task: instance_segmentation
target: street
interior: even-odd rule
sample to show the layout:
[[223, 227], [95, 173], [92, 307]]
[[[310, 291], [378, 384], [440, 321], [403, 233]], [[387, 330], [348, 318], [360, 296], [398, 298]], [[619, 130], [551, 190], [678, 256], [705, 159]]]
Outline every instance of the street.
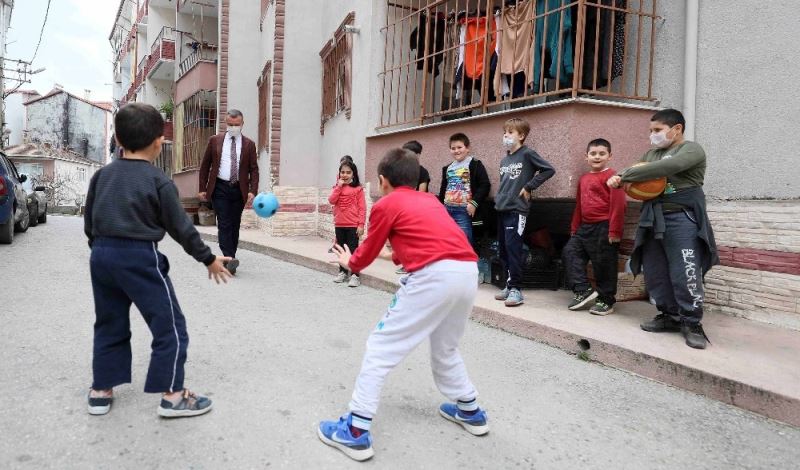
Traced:
[[150, 333], [136, 310], [132, 311], [134, 366], [133, 384], [116, 388], [114, 406], [108, 416], [88, 416], [85, 399], [91, 380], [93, 306], [87, 246], [81, 217], [55, 217], [15, 238], [13, 245], [0, 245], [3, 273], [0, 285], [3, 325], [0, 346], [0, 469], [128, 468], [132, 469], [307, 468], [423, 468], [652, 469], [795, 468], [800, 458], [800, 430], [712, 400], [574, 357], [556, 349], [474, 323], [468, 326], [461, 349], [472, 379], [481, 394], [479, 402], [489, 413], [491, 433], [479, 439], [439, 417], [436, 409], [443, 399], [433, 384], [425, 345], [416, 351], [388, 377], [373, 429], [375, 458], [360, 465], [317, 440], [316, 425], [320, 419], [334, 419], [345, 412], [368, 335], [390, 301], [390, 294], [363, 287], [353, 289], [331, 282], [332, 276], [241, 250], [238, 277], [220, 287], [207, 280], [206, 270], [169, 238], [159, 248], [170, 258], [170, 274], [187, 321], [190, 340], [186, 371], [187, 386], [214, 399], [216, 409], [202, 417], [169, 421], [156, 416], [159, 397], [142, 393], [149, 355]]

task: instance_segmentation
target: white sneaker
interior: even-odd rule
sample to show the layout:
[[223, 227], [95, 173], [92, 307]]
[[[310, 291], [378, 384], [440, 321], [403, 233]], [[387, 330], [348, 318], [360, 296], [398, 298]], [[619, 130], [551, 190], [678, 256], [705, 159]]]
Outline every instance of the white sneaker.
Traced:
[[342, 283], [346, 281], [347, 281], [348, 277], [346, 272], [340, 271], [336, 277], [334, 278], [333, 282], [338, 283]]
[[354, 274], [350, 278], [348, 285], [350, 287], [359, 287], [361, 284], [359, 276]]

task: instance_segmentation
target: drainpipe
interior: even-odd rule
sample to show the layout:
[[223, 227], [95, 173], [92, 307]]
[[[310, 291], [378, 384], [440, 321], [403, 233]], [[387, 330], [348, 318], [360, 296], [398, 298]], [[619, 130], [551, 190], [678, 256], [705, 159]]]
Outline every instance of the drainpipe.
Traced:
[[683, 112], [686, 122], [686, 128], [684, 133], [686, 140], [694, 140], [696, 115], [697, 71], [698, 41], [698, 30], [699, 0], [686, 0], [685, 46], [684, 83], [684, 89]]

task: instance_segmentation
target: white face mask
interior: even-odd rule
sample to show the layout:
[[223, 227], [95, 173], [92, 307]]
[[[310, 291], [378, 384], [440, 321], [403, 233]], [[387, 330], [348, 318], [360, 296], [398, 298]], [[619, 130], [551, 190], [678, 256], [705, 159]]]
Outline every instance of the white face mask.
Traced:
[[650, 141], [652, 145], [658, 148], [667, 148], [671, 145], [674, 140], [667, 137], [667, 135], [671, 129], [669, 129], [656, 133], [650, 133]]
[[227, 130], [229, 134], [233, 137], [239, 137], [241, 134], [241, 126], [228, 126]]
[[517, 141], [513, 138], [504, 136], [503, 139], [502, 145], [506, 150], [510, 150], [515, 146], [516, 142]]

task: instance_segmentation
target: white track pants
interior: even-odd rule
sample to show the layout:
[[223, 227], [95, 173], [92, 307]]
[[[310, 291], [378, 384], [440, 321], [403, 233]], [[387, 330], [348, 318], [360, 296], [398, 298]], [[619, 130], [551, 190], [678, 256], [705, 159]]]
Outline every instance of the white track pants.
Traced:
[[445, 260], [434, 263], [400, 279], [400, 286], [385, 315], [368, 338], [366, 351], [349, 407], [352, 412], [371, 419], [377, 411], [381, 390], [387, 375], [395, 367], [425, 339], [430, 339], [431, 364], [434, 380], [441, 393], [452, 401], [476, 399], [477, 393], [467, 374], [465, 366], [458, 350], [458, 346], [474, 303], [477, 289], [477, 266], [475, 262]]

